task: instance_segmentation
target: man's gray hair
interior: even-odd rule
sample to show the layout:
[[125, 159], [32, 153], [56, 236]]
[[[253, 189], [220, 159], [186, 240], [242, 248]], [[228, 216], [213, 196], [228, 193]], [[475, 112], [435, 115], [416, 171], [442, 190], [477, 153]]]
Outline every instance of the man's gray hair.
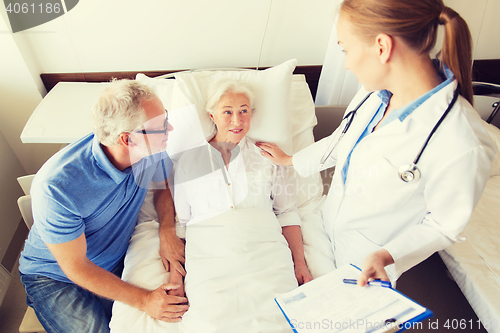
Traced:
[[91, 114], [91, 121], [94, 133], [102, 144], [106, 146], [113, 146], [119, 144], [119, 137], [122, 132], [130, 132], [140, 126], [147, 120], [142, 105], [143, 101], [152, 99], [156, 96], [153, 89], [135, 80], [124, 79], [122, 80], [113, 80], [111, 86], [106, 89], [99, 97], [92, 109]]
[[214, 81], [209, 87], [207, 94], [207, 99], [206, 110], [211, 114], [213, 114], [220, 100], [224, 95], [228, 93], [245, 94], [248, 98], [250, 102], [252, 110], [254, 109], [254, 105], [255, 95], [249, 85], [245, 82], [239, 80], [229, 79], [221, 79], [223, 80]]

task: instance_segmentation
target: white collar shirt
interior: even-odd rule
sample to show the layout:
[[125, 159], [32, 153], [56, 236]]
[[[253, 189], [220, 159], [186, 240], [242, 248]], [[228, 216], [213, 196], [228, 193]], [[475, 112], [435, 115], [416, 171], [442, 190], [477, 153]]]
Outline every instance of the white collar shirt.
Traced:
[[295, 179], [293, 169], [280, 167], [274, 165], [260, 154], [260, 149], [249, 139], [243, 138], [240, 142], [232, 151], [230, 162], [225, 166], [219, 151], [209, 144], [205, 145], [185, 154], [180, 158], [175, 171], [174, 184], [174, 200], [177, 218], [181, 226], [209, 218], [231, 209], [255, 209], [272, 210], [276, 215], [281, 226], [294, 225], [300, 225], [300, 219], [296, 209]]

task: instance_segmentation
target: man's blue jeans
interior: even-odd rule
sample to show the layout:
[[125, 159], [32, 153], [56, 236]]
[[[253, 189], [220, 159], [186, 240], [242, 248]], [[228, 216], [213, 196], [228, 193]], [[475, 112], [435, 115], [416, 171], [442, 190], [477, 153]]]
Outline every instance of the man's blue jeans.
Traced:
[[[27, 304], [33, 308], [40, 322], [48, 333], [97, 332], [101, 333], [109, 332], [109, 324], [113, 301], [100, 297], [85, 289], [75, 284], [62, 282], [40, 275], [26, 275], [20, 274], [27, 294]], [[120, 277], [123, 269], [123, 261], [111, 272]]]

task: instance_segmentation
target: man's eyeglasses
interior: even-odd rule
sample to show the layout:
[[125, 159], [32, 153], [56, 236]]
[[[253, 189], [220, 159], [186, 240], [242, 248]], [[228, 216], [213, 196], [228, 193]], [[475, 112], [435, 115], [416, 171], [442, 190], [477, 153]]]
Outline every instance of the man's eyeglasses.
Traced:
[[144, 127], [144, 125], [141, 125], [142, 129], [141, 128], [140, 132], [145, 135], [148, 134], [166, 134], [168, 129], [168, 112], [165, 108], [166, 118], [164, 122], [164, 129], [158, 130], [146, 130]]

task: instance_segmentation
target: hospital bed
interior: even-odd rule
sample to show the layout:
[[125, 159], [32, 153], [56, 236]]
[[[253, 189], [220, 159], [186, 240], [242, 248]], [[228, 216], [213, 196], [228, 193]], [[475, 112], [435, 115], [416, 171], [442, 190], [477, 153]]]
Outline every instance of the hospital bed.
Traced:
[[[464, 234], [468, 239], [441, 252], [440, 255], [486, 329], [490, 332], [499, 332], [500, 318], [500, 256], [497, 249], [500, 229], [499, 212], [497, 207], [500, 200], [500, 162], [497, 156], [486, 190]], [[293, 75], [288, 97], [289, 103], [289, 113], [265, 115], [263, 123], [278, 125], [278, 136], [263, 139], [270, 141], [282, 140], [280, 144], [294, 152], [327, 135], [340, 123], [345, 107], [315, 107], [308, 87], [303, 75]], [[320, 175], [307, 178], [297, 178], [299, 211], [302, 221], [302, 228], [307, 262], [314, 277], [319, 276], [333, 269], [333, 255], [328, 237], [323, 231], [321, 217], [318, 208], [322, 201], [322, 194], [326, 194], [333, 170], [325, 170]], [[111, 326], [112, 331], [123, 332], [139, 330], [148, 332], [165, 331], [166, 325], [173, 333], [178, 329], [154, 320], [134, 309], [118, 304], [114, 310]], [[171, 110], [179, 106], [184, 107], [186, 102], [179, 104], [177, 81], [169, 79], [151, 79], [139, 74], [137, 79], [155, 85], [165, 106]], [[154, 218], [154, 210], [152, 204], [148, 203], [150, 196], [142, 210], [139, 220], [139, 228], [143, 222]], [[500, 129], [485, 123], [489, 133], [500, 147]], [[124, 272], [124, 280], [131, 276], [136, 278], [133, 266], [128, 266]], [[133, 260], [137, 266], [143, 261], [140, 255], [127, 253]], [[145, 244], [135, 248], [144, 248], [151, 240], [149, 236], [142, 239]], [[175, 145], [175, 138], [169, 138], [169, 145]], [[141, 279], [151, 281], [150, 276], [146, 275]], [[283, 134], [290, 130], [289, 136]], [[193, 96], [189, 96], [188, 100], [193, 100]], [[286, 121], [290, 122], [287, 129]]]
[[[455, 244], [439, 253], [457, 283], [481, 321], [485, 329], [489, 332], [500, 333], [500, 205], [500, 154], [497, 153], [490, 176], [482, 196], [463, 234], [467, 239], [463, 242]], [[495, 126], [485, 123], [487, 130], [500, 150], [500, 130]]]
[[[263, 71], [209, 71], [178, 73], [174, 78], [151, 78], [138, 74], [136, 79], [155, 87], [158, 95], [169, 112], [169, 119], [174, 129], [168, 136], [167, 151], [175, 162], [178, 155], [185, 151], [206, 144], [206, 139], [212, 131], [211, 122], [203, 107], [205, 99], [203, 92], [210, 80], [226, 77], [245, 80], [250, 84], [256, 95], [256, 110], [252, 116], [252, 124], [247, 136], [255, 141], [275, 142], [286, 151], [291, 154], [309, 145], [314, 142], [313, 128], [316, 124], [315, 109], [309, 87], [303, 75], [291, 75], [296, 64], [294, 60]], [[158, 254], [159, 247], [157, 218], [152, 201], [152, 192], [149, 191], [140, 213], [137, 227], [132, 237], [125, 260], [125, 268], [121, 279], [148, 289], [155, 289], [163, 283], [168, 282], [168, 273], [165, 272]], [[301, 217], [306, 256], [312, 275], [317, 277], [333, 269], [333, 255], [328, 238], [323, 231], [321, 217], [318, 208], [322, 201], [323, 185], [319, 174], [305, 178], [295, 177], [298, 210]], [[228, 327], [227, 321], [234, 320], [229, 314], [226, 319], [212, 327], [200, 327], [187, 329], [180, 324], [170, 324], [153, 319], [143, 312], [119, 302], [115, 302], [110, 328], [112, 332], [164, 332], [227, 331]], [[256, 303], [267, 302], [272, 306], [274, 313], [261, 321], [257, 318], [250, 318], [248, 331], [290, 332], [287, 324], [273, 300], [274, 295], [256, 294], [251, 301]], [[274, 261], [273, 253], [260, 254], [260, 258], [253, 258], [255, 252], [249, 252], [249, 258], [244, 258], [249, 262], [265, 261], [267, 265], [279, 265], [278, 258]], [[222, 308], [231, 313], [235, 309], [229, 308], [234, 300], [227, 298], [214, 303], [211, 308]], [[208, 280], [210, 288], [224, 288], [215, 281]], [[187, 248], [185, 257], [189, 258], [189, 249]], [[245, 304], [237, 303], [244, 309]]]

